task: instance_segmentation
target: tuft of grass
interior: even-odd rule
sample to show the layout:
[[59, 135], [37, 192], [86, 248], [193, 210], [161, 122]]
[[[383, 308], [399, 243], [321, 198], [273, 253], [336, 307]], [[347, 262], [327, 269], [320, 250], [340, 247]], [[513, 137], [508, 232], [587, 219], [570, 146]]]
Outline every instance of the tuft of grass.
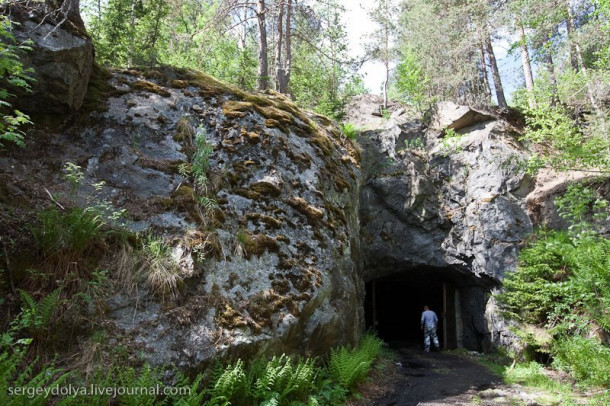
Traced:
[[160, 296], [164, 301], [167, 299], [174, 299], [178, 296], [179, 290], [183, 280], [180, 270], [179, 264], [172, 258], [170, 250], [166, 243], [159, 237], [149, 236], [142, 247], [142, 253], [144, 257], [143, 264], [146, 274], [146, 280], [153, 293]]

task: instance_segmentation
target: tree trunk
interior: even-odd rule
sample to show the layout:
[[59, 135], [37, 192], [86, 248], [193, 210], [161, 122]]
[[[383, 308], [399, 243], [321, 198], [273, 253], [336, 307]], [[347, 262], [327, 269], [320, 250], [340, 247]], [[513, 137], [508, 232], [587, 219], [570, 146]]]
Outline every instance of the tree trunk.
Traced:
[[284, 5], [284, 0], [280, 0], [279, 7], [277, 25], [277, 34], [276, 55], [275, 59], [276, 75], [276, 85], [275, 87], [276, 91], [280, 91], [282, 83], [284, 79], [284, 70], [282, 64], [282, 53], [283, 31]]
[[71, 21], [80, 32], [86, 34], [86, 29], [80, 14], [80, 0], [45, 0], [45, 5], [49, 13], [57, 13], [58, 25], [62, 24], [66, 21]]
[[568, 38], [569, 48], [569, 58], [572, 69], [577, 73], [579, 68], [578, 65], [578, 61], [576, 56], [576, 52], [572, 40], [572, 36], [574, 25], [573, 14], [568, 1], [566, 6], [568, 13], [568, 17], [566, 20], [566, 30]]
[[485, 58], [484, 42], [482, 36], [480, 29], [479, 31], [479, 39], [480, 61], [480, 67], [483, 84], [484, 89], [483, 90], [486, 97], [486, 102], [490, 102], [491, 98], [491, 91], [487, 69], [487, 66]]
[[291, 49], [291, 26], [292, 4], [292, 0], [287, 0], [286, 16], [285, 39], [286, 53], [285, 57], [284, 70], [282, 79], [280, 83], [280, 93], [287, 94], [288, 92], [291, 70], [291, 60], [292, 56]]
[[[582, 50], [578, 41], [574, 40], [574, 37], [569, 38], [571, 47], [573, 47], [575, 51], [579, 67], [584, 77], [587, 89], [587, 93], [591, 104], [597, 115], [603, 119], [603, 114], [595, 97], [589, 78], [587, 69], [584, 63], [584, 60], [582, 54]], [[568, 19], [573, 27], [574, 24], [574, 17], [568, 1], [567, 5], [568, 15]]]
[[257, 16], [259, 33], [258, 44], [258, 73], [257, 86], [258, 90], [266, 90], [268, 87], [268, 80], [269, 76], [268, 71], [268, 61], [267, 40], [267, 36], [265, 16], [265, 4], [264, 0], [257, 0]]
[[543, 45], [543, 52], [544, 64], [548, 74], [551, 87], [551, 98], [550, 105], [555, 106], [558, 100], [557, 91], [557, 81], [555, 73], [554, 64], [551, 49], [545, 45]]
[[534, 84], [530, 58], [526, 40], [525, 35], [525, 31], [523, 25], [518, 21], [519, 44], [520, 42], [521, 54], [522, 66], [525, 80], [526, 88], [528, 95], [528, 103], [530, 108], [536, 108], [536, 102], [534, 92]]
[[385, 79], [383, 85], [383, 97], [384, 109], [388, 109], [388, 93], [387, 89], [390, 75], [389, 68], [389, 20], [390, 16], [389, 15], [388, 0], [385, 0], [384, 3], [385, 8], [384, 35], [385, 46], [384, 53], [385, 75]]
[[507, 108], [507, 103], [505, 98], [502, 84], [500, 75], [492, 45], [490, 36], [486, 31], [485, 36], [485, 40], [486, 50], [489, 61], [490, 67], [492, 71], [492, 75], [494, 82], [495, 91], [498, 104], [499, 107], [503, 108]]
[[137, 0], [131, 0], [130, 20], [131, 36], [129, 43], [128, 52], [128, 58], [127, 63], [128, 67], [133, 67], [133, 58], [135, 42], [135, 26], [136, 10]]

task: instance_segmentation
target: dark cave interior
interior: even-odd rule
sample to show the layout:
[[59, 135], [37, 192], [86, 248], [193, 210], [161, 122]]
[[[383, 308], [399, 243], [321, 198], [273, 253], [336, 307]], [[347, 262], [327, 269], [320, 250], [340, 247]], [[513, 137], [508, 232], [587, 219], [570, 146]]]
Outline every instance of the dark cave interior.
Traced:
[[366, 291], [364, 307], [366, 328], [375, 330], [380, 338], [389, 343], [398, 342], [407, 346], [423, 346], [423, 334], [420, 328], [420, 320], [424, 305], [428, 305], [439, 317], [437, 333], [442, 349], [451, 349], [462, 347], [478, 351], [483, 350], [489, 337], [484, 319], [485, 305], [489, 296], [489, 288], [485, 286], [481, 279], [453, 268], [418, 267], [396, 272], [390, 275], [368, 281], [365, 285]]

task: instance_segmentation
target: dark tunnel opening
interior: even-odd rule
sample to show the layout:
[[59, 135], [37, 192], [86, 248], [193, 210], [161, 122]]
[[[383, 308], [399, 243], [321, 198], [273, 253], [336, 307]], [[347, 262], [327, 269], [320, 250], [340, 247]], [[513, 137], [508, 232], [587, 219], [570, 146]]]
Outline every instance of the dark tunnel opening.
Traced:
[[479, 278], [451, 268], [420, 267], [399, 272], [367, 282], [364, 307], [366, 327], [376, 331], [379, 337], [389, 343], [398, 342], [402, 345], [423, 347], [423, 334], [420, 328], [420, 320], [424, 305], [428, 305], [439, 317], [437, 333], [442, 349], [451, 349], [462, 347], [477, 351], [484, 351], [488, 346], [490, 337], [486, 327], [485, 314], [485, 307], [490, 291]]

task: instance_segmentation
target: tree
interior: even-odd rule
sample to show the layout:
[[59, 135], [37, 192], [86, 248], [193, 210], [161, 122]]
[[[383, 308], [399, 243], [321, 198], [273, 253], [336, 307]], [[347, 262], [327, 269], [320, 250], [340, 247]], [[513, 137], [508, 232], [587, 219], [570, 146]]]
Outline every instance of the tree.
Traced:
[[[452, 2], [448, 3], [439, 1], [411, 0], [405, 4], [400, 16], [400, 31], [398, 43], [399, 67], [403, 59], [408, 59], [408, 66], [415, 67], [418, 74], [425, 78], [424, 89], [418, 88], [418, 93], [425, 94], [425, 104], [430, 105], [439, 100], [449, 100], [468, 103], [488, 103], [489, 96], [485, 82], [486, 78], [485, 48], [481, 59], [481, 44], [485, 45], [486, 38], [483, 28], [487, 27], [485, 4], [481, 3]], [[400, 81], [399, 72], [395, 81]], [[448, 27], [441, 30], [437, 27]]]
[[369, 51], [372, 57], [379, 60], [383, 63], [385, 71], [385, 76], [383, 84], [383, 106], [386, 110], [388, 106], [388, 86], [390, 79], [390, 64], [392, 57], [393, 36], [396, 28], [394, 20], [397, 13], [397, 9], [392, 0], [376, 0], [374, 8], [370, 11], [370, 16], [373, 22], [379, 26], [377, 30], [373, 32], [369, 46]]
[[10, 91], [11, 88], [19, 88], [28, 90], [29, 86], [28, 82], [32, 80], [29, 75], [30, 71], [25, 68], [19, 56], [23, 52], [29, 51], [28, 43], [22, 44], [18, 44], [12, 32], [12, 23], [7, 17], [0, 15], [0, 147], [3, 141], [12, 142], [20, 146], [24, 146], [24, 134], [20, 127], [25, 124], [30, 123], [29, 117], [18, 110], [14, 109], [9, 101], [13, 95]]
[[265, 18], [266, 9], [264, 0], [257, 0], [257, 16], [259, 36], [258, 37], [258, 71], [257, 88], [260, 90], [266, 90], [268, 87], [268, 79], [269, 75], [268, 70], [268, 63], [266, 23]]
[[507, 103], [505, 98], [504, 93], [502, 82], [497, 63], [493, 49], [491, 38], [487, 30], [485, 30], [484, 40], [485, 42], [485, 50], [487, 54], [489, 66], [491, 69], [494, 82], [494, 87], [496, 95], [497, 102], [499, 107], [503, 108], [507, 108]]

